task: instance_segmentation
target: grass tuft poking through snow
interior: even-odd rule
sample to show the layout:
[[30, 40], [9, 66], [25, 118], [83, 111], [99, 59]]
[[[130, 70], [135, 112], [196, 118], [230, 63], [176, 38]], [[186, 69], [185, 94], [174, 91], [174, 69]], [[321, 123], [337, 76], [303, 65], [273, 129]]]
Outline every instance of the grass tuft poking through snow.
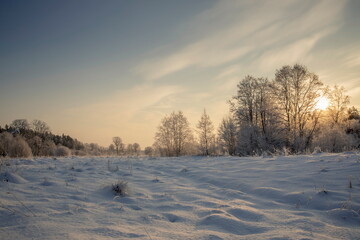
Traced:
[[127, 196], [129, 195], [129, 191], [128, 182], [123, 180], [119, 180], [114, 184], [112, 186], [112, 190], [116, 196], [120, 196], [122, 197]]

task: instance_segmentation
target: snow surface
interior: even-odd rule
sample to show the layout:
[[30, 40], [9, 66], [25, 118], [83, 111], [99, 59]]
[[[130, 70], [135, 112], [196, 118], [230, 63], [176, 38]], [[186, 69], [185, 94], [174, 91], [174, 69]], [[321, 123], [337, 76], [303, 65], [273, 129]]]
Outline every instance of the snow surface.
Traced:
[[[336, 154], [318, 154], [314, 155], [240, 158], [236, 157], [129, 158], [69, 158], [15, 159], [13, 165], [2, 169], [0, 187], [0, 239], [182, 239], [205, 239], [209, 240], [232, 239], [360, 239], [360, 154], [355, 152]], [[127, 180], [129, 193], [125, 196], [115, 196], [111, 186], [120, 180]]]

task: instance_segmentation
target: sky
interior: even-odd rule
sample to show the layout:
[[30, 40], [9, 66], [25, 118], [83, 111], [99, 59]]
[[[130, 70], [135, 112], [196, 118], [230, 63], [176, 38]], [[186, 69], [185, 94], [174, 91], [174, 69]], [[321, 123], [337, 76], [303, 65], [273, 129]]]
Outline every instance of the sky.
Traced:
[[285, 65], [302, 64], [318, 75], [321, 81], [330, 86], [337, 84], [345, 87], [351, 99], [351, 106], [360, 107], [360, 1], [330, 0], [272, 1], [160, 0], [104, 1], [82, 0], [70, 1], [48, 0], [21, 1], [0, 1], [0, 127], [10, 123], [15, 119], [39, 119], [47, 122], [53, 133], [69, 135], [83, 142], [93, 142], [107, 147], [115, 136], [120, 136], [125, 144], [138, 142], [143, 148], [152, 144], [157, 127], [164, 116], [178, 110], [182, 110], [194, 129], [205, 108], [216, 127], [229, 112], [228, 100], [236, 93], [236, 84], [247, 75], [274, 79], [275, 71]]

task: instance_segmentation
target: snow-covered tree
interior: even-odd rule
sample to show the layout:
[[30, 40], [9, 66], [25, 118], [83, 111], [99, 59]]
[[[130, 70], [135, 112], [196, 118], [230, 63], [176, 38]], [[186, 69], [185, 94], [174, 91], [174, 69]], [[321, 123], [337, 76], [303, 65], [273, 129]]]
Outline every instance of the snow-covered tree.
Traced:
[[42, 142], [40, 152], [39, 151], [39, 156], [53, 156], [55, 154], [56, 146], [54, 142], [50, 139], [46, 139]]
[[347, 106], [350, 102], [350, 98], [346, 95], [344, 87], [340, 87], [336, 85], [329, 91], [328, 97], [330, 102], [329, 103], [328, 111], [332, 122], [331, 123], [332, 125], [343, 124], [347, 117], [347, 112], [346, 114]]
[[215, 140], [214, 127], [212, 122], [208, 114], [207, 114], [205, 108], [204, 111], [197, 125], [198, 130], [199, 144], [200, 149], [203, 155], [210, 155], [213, 151], [214, 153], [215, 145]]
[[152, 156], [154, 153], [154, 149], [151, 147], [149, 146], [144, 149], [144, 154], [148, 156]]
[[193, 140], [193, 135], [188, 121], [181, 111], [177, 112], [173, 112], [168, 116], [166, 116], [162, 119], [155, 136], [155, 141], [154, 145], [162, 155], [169, 156], [180, 156], [186, 154], [192, 144]]
[[34, 137], [28, 140], [29, 147], [30, 147], [34, 156], [39, 156], [40, 154], [40, 153], [42, 146], [42, 139], [38, 136], [34, 136]]
[[133, 154], [138, 155], [140, 154], [141, 148], [139, 144], [138, 143], [134, 143], [133, 145], [132, 143]]
[[43, 134], [47, 132], [50, 132], [50, 128], [47, 124], [46, 122], [39, 120], [36, 119], [32, 121], [32, 128], [36, 133], [40, 133]]
[[348, 107], [347, 114], [347, 119], [350, 120], [356, 119], [360, 121], [360, 114], [358, 110], [358, 109], [353, 106], [349, 108]]
[[110, 144], [108, 148], [108, 152], [111, 156], [112, 155], [116, 152], [115, 147], [115, 145], [114, 144]]
[[223, 118], [218, 129], [218, 140], [221, 148], [223, 152], [227, 153], [230, 155], [235, 155], [236, 153], [236, 140], [237, 130], [235, 122], [231, 116], [230, 116]]
[[266, 78], [256, 78], [252, 76], [247, 76], [237, 84], [237, 93], [230, 102], [230, 110], [237, 124], [239, 141], [237, 140], [239, 153], [247, 155], [252, 154], [256, 151], [266, 150], [270, 148], [274, 149], [274, 143], [279, 131], [278, 122], [279, 114], [274, 99], [271, 84]]
[[126, 153], [129, 155], [133, 155], [134, 153], [133, 144], [128, 144], [126, 148]]
[[319, 111], [316, 111], [316, 101], [322, 93], [323, 89], [323, 84], [319, 79], [317, 75], [311, 72], [304, 66], [297, 64], [293, 66], [284, 66], [280, 69], [276, 71], [275, 78], [273, 85], [274, 95], [281, 113], [280, 118], [283, 126], [286, 131], [287, 143], [295, 152], [302, 151], [309, 147], [313, 138], [316, 128], [318, 127]]
[[11, 145], [12, 145], [13, 138], [12, 134], [11, 134], [7, 132], [3, 132], [1, 133], [0, 134], [0, 156], [5, 156], [9, 155]]
[[15, 136], [17, 137], [14, 137], [12, 142], [11, 143], [9, 151], [9, 156], [12, 157], [30, 157], [32, 156], [32, 152], [31, 149], [26, 141], [20, 136]]
[[322, 151], [329, 152], [339, 152], [343, 151], [350, 150], [357, 147], [358, 144], [357, 141], [356, 135], [351, 134], [347, 134], [344, 127], [339, 125], [333, 125], [335, 126], [321, 128], [321, 130], [314, 140], [314, 146], [319, 147]]
[[122, 143], [122, 139], [119, 137], [113, 137], [113, 142], [115, 146], [116, 154], [119, 155], [122, 149], [124, 144]]
[[21, 132], [25, 131], [26, 130], [30, 129], [30, 125], [28, 121], [26, 120], [28, 119], [15, 119], [17, 120], [13, 120], [10, 126], [11, 128], [19, 130]]

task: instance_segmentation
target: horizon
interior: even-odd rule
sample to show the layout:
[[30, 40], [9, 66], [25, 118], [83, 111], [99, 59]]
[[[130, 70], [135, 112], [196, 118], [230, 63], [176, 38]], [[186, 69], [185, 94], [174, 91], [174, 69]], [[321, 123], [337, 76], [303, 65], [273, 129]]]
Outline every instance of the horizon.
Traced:
[[16, 119], [39, 119], [46, 122], [55, 134], [65, 134], [86, 143], [96, 143], [105, 147], [110, 145], [114, 136], [120, 136], [124, 143], [139, 143], [142, 149], [153, 144], [156, 129], [163, 117], [174, 111], [182, 110], [194, 129], [205, 107], [216, 128], [230, 109], [226, 101], [236, 94], [236, 84], [247, 75], [273, 79], [276, 70], [285, 65], [302, 64], [317, 75], [324, 84], [344, 86], [350, 98], [350, 106], [360, 107], [360, 31], [359, 1], [255, 1], [158, 1], [64, 1], [60, 3], [53, 1], [34, 1], [30, 2], [12, 1], [0, 3], [1, 50], [0, 126], [4, 126]]

